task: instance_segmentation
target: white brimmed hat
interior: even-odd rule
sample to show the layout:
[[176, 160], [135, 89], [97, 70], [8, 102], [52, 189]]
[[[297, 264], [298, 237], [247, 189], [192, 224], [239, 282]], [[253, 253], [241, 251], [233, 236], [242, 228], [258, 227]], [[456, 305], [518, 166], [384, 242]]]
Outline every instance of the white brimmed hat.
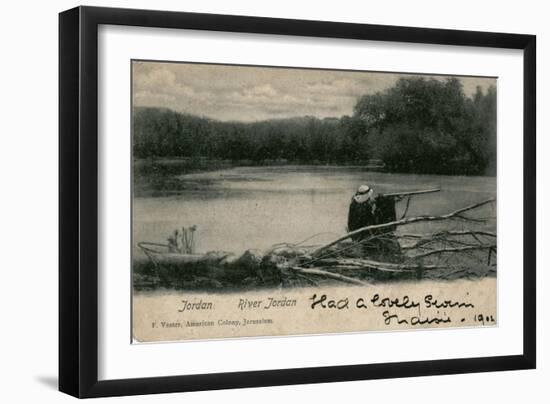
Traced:
[[359, 194], [363, 194], [368, 193], [371, 189], [368, 185], [364, 184], [360, 186], [359, 186], [356, 193]]

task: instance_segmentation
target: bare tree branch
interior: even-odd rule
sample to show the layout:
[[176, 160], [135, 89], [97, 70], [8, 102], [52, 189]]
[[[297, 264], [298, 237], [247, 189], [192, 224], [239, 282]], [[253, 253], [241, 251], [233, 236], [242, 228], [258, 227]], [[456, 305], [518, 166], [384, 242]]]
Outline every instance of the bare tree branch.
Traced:
[[400, 226], [419, 222], [430, 221], [441, 221], [451, 219], [467, 211], [472, 210], [495, 201], [495, 197], [487, 200], [462, 208], [441, 216], [421, 216], [403, 219], [381, 224], [366, 226], [353, 231], [319, 248], [312, 253], [313, 258], [314, 257], [318, 256], [321, 252], [334, 245], [353, 236], [369, 231], [382, 229], [395, 226]]
[[424, 253], [419, 254], [409, 257], [411, 259], [416, 259], [425, 258], [432, 255], [439, 254], [461, 252], [476, 250], [483, 250], [496, 248], [496, 245], [481, 245], [467, 246], [452, 248], [445, 248], [436, 250], [432, 250]]
[[316, 263], [321, 266], [327, 266], [344, 268], [349, 269], [372, 269], [391, 272], [402, 272], [415, 271], [420, 269], [427, 270], [439, 269], [444, 268], [448, 268], [448, 266], [435, 265], [407, 264], [392, 263], [386, 262], [380, 262], [371, 260], [350, 258], [348, 259], [326, 259], [320, 260]]
[[303, 274], [315, 275], [322, 276], [333, 279], [352, 284], [359, 285], [363, 286], [368, 285], [367, 283], [357, 279], [349, 277], [339, 274], [319, 269], [313, 268], [291, 267], [292, 270], [298, 273]]
[[497, 237], [496, 233], [485, 231], [458, 230], [452, 230], [448, 231], [443, 231], [435, 233], [415, 234], [408, 233], [404, 234], [397, 234], [396, 237], [401, 238], [425, 238], [438, 236], [442, 235], [444, 236], [449, 235], [447, 236], [464, 235], [481, 235], [491, 237]]

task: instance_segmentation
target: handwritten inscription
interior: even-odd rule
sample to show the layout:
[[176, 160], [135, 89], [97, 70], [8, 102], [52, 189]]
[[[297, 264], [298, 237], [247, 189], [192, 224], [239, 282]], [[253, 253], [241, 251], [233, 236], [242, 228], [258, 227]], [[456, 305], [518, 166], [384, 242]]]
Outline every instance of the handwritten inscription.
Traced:
[[[451, 323], [453, 319], [444, 309], [452, 309], [460, 309], [464, 310], [476, 308], [471, 301], [449, 299], [442, 297], [436, 297], [432, 294], [427, 294], [417, 300], [407, 295], [399, 296], [386, 296], [376, 293], [369, 297], [362, 296], [358, 297], [333, 297], [326, 294], [313, 294], [309, 299], [310, 309], [334, 311], [355, 309], [368, 310], [386, 309], [380, 312], [383, 319], [383, 323], [387, 326], [403, 325], [416, 326]], [[494, 316], [474, 315], [474, 321], [483, 324], [495, 324]], [[465, 317], [459, 315], [454, 321], [459, 323], [465, 321]]]
[[161, 341], [166, 340], [289, 335], [402, 330], [419, 330], [435, 328], [491, 327], [497, 325], [496, 278], [485, 278], [480, 280], [460, 280], [449, 282], [430, 281], [374, 284], [363, 286], [320, 286], [297, 288], [244, 291], [228, 293], [199, 293], [183, 291], [135, 294], [134, 299], [134, 338], [138, 341]]
[[392, 325], [392, 322], [398, 324], [423, 325], [447, 323], [451, 323], [451, 318], [445, 314], [441, 316], [429, 316], [423, 317], [414, 315], [408, 318], [401, 318], [396, 314], [392, 314], [387, 310], [383, 312], [384, 322], [385, 325]]
[[327, 309], [335, 309], [340, 310], [345, 309], [349, 309], [349, 298], [335, 299], [329, 299], [325, 293], [319, 297], [315, 294], [309, 299], [312, 300], [311, 309], [320, 308]]

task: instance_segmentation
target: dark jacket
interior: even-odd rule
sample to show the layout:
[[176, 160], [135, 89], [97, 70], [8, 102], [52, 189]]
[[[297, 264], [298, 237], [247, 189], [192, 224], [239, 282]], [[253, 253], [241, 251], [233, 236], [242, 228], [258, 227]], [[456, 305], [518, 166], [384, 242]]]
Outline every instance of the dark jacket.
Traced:
[[[363, 227], [375, 224], [374, 204], [370, 199], [362, 203], [357, 203], [353, 197], [349, 207], [348, 220], [348, 231], [350, 232]], [[366, 236], [366, 234], [362, 234], [352, 237], [353, 240], [359, 240]]]
[[[395, 200], [393, 197], [389, 197], [381, 195], [378, 195], [374, 201], [375, 208], [374, 219], [375, 224], [381, 224], [396, 221], [396, 213]], [[380, 230], [385, 233], [389, 231], [393, 231], [396, 229], [396, 225], [384, 228]]]
[[[391, 222], [396, 220], [395, 201], [393, 198], [380, 195], [373, 199], [370, 199], [362, 203], [359, 203], [352, 199], [349, 209], [348, 218], [348, 231], [350, 232], [360, 228], [372, 225]], [[377, 230], [353, 237], [354, 240], [361, 239], [368, 235], [376, 234]], [[379, 233], [387, 233], [395, 230], [395, 226], [380, 229]]]

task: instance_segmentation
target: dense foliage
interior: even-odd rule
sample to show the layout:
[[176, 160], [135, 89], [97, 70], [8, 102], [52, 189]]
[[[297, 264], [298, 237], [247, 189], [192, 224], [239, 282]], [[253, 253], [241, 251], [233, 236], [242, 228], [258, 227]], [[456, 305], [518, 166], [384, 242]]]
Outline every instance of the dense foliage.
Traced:
[[460, 82], [454, 78], [443, 81], [416, 78], [399, 80], [395, 86], [382, 93], [361, 97], [355, 108], [355, 116], [364, 123], [371, 151], [382, 159], [389, 171], [450, 174], [494, 174], [496, 166], [496, 88], [490, 87], [485, 95], [479, 87], [473, 98], [465, 97]]
[[240, 160], [246, 160], [259, 164], [281, 160], [301, 164], [359, 164], [373, 158], [381, 159], [389, 171], [445, 174], [494, 174], [496, 165], [496, 89], [491, 86], [485, 94], [479, 89], [471, 99], [465, 96], [460, 82], [456, 79], [439, 80], [420, 78], [399, 79], [395, 86], [380, 93], [361, 97], [356, 104], [353, 116], [330, 118], [303, 117], [246, 123], [240, 122], [223, 122], [157, 108], [136, 108], [134, 112], [134, 155], [139, 158], [176, 157]]

